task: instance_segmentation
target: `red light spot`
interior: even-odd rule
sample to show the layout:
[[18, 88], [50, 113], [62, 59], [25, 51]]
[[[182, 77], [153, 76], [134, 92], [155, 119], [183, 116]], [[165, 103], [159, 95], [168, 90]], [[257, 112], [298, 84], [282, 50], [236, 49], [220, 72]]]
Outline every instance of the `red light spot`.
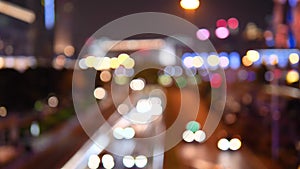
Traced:
[[275, 69], [274, 71], [274, 75], [276, 79], [280, 79], [282, 75], [282, 71], [279, 69]]
[[212, 88], [219, 88], [221, 86], [222, 82], [222, 76], [220, 74], [216, 73], [212, 74], [210, 82]]
[[231, 29], [237, 29], [239, 25], [239, 21], [235, 18], [232, 18], [228, 19], [228, 27]]
[[227, 25], [227, 21], [224, 19], [219, 19], [218, 21], [217, 19], [216, 26], [219, 27], [226, 27]]

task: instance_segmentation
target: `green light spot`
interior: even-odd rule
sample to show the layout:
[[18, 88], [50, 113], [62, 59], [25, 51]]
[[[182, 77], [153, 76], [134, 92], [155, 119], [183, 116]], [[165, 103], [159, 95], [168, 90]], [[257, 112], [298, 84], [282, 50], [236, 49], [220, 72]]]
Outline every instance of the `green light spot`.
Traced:
[[128, 77], [124, 76], [114, 76], [114, 80], [116, 84], [120, 85], [124, 85], [128, 83], [129, 81]]
[[186, 129], [191, 131], [194, 132], [198, 131], [200, 128], [200, 124], [198, 122], [194, 121], [191, 121], [187, 123], [186, 128]]
[[184, 77], [180, 77], [176, 79], [176, 83], [179, 88], [183, 88], [187, 85], [187, 81]]
[[42, 111], [43, 109], [43, 103], [42, 102], [38, 100], [39, 101], [36, 101], [34, 105], [34, 109], [37, 111]]
[[172, 85], [172, 78], [168, 75], [160, 75], [158, 78], [158, 80], [159, 84], [160, 84], [167, 87]]

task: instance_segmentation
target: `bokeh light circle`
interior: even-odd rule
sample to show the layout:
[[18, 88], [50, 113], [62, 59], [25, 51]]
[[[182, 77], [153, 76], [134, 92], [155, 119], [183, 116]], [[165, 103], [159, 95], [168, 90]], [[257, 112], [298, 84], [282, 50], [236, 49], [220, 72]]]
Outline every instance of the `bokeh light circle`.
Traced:
[[204, 131], [200, 130], [199, 130], [195, 132], [195, 139], [194, 137], [195, 141], [196, 141], [200, 143], [204, 141], [206, 139], [206, 135]]
[[227, 27], [227, 21], [224, 19], [220, 19], [216, 21], [216, 26], [217, 28], [222, 27]]
[[229, 18], [227, 22], [228, 23], [228, 27], [231, 29], [237, 29], [239, 26], [239, 22], [237, 18]]
[[222, 39], [226, 39], [230, 34], [229, 30], [225, 27], [218, 27], [215, 31], [215, 36], [216, 34], [217, 38]]
[[290, 70], [290, 72], [289, 70], [286, 76], [286, 79], [287, 83], [291, 84], [299, 81], [299, 75], [298, 71], [294, 70]]
[[200, 1], [198, 0], [181, 0], [180, 3], [181, 7], [187, 10], [193, 10], [197, 9], [200, 5]]
[[209, 30], [208, 30], [204, 28], [200, 29], [196, 32], [197, 39], [198, 38], [200, 40], [205, 41], [203, 40], [208, 40], [210, 36], [210, 34]]
[[191, 121], [187, 123], [186, 128], [186, 129], [191, 131], [194, 132], [198, 131], [200, 128], [200, 124], [198, 122], [194, 121]]

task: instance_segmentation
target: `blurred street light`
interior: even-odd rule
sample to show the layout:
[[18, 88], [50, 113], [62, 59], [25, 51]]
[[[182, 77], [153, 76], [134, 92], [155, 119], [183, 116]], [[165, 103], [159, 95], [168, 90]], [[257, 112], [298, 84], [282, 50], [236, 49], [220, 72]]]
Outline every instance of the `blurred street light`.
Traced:
[[35, 13], [31, 10], [23, 8], [14, 4], [7, 2], [0, 1], [0, 13], [2, 13], [12, 17], [28, 23], [33, 23], [35, 21], [36, 17]]
[[193, 10], [197, 9], [200, 5], [200, 1], [198, 0], [181, 0], [180, 4], [183, 9], [189, 10]]

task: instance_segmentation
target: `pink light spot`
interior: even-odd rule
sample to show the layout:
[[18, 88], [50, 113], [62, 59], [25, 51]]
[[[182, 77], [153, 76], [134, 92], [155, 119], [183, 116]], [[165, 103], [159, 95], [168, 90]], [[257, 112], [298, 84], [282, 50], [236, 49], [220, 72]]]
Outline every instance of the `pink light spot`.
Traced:
[[207, 29], [201, 28], [203, 29], [199, 29], [196, 34], [196, 35], [198, 39], [203, 41], [208, 39], [210, 37], [210, 33]]
[[224, 39], [228, 37], [229, 35], [229, 30], [225, 27], [220, 27], [216, 29], [215, 32], [216, 36], [220, 39]]

